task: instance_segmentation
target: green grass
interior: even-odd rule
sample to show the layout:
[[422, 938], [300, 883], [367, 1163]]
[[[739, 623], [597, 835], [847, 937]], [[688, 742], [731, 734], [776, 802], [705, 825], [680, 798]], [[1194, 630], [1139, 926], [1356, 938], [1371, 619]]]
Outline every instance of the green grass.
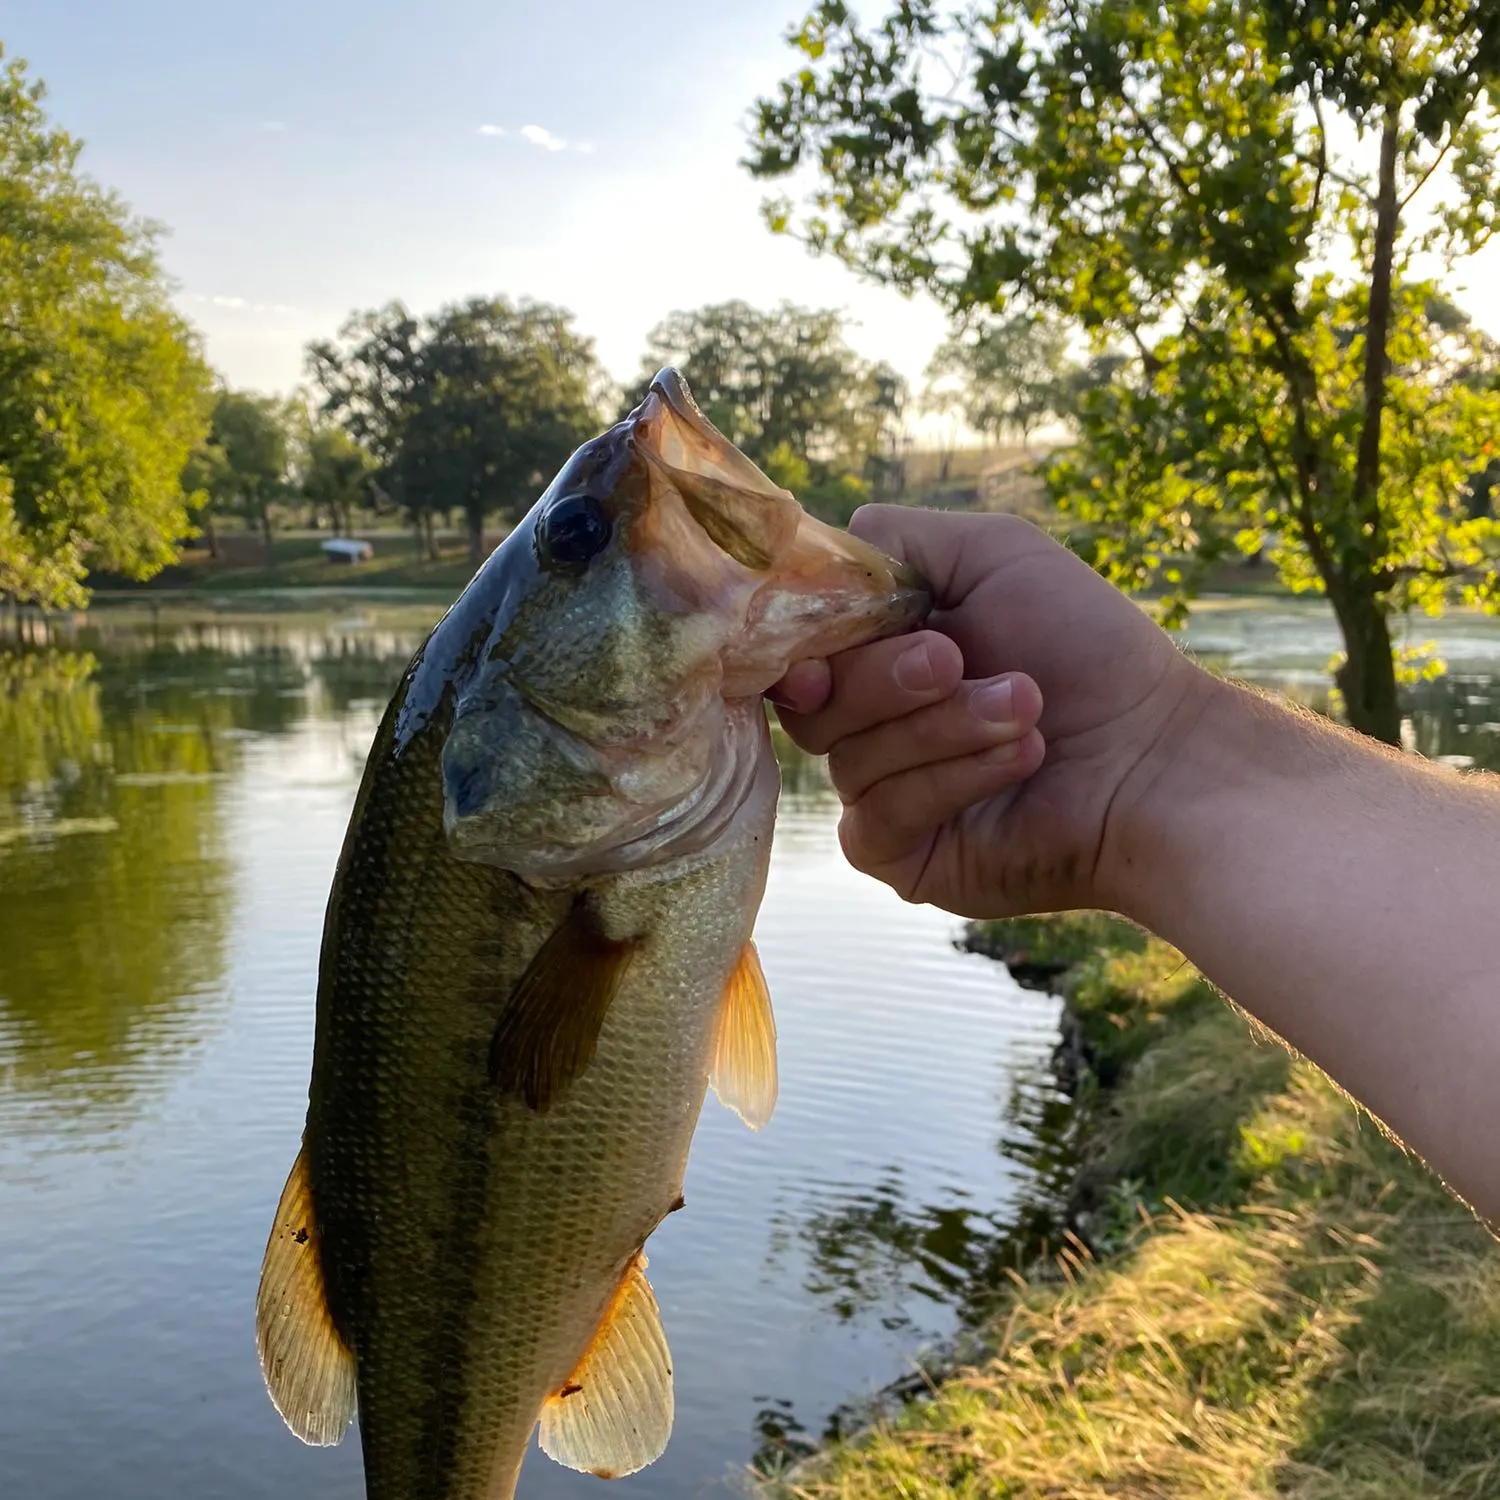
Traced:
[[231, 534], [220, 538], [220, 557], [214, 559], [201, 544], [184, 550], [177, 562], [143, 585], [98, 574], [91, 586], [105, 595], [149, 594], [161, 592], [216, 592], [300, 588], [432, 588], [457, 593], [474, 573], [464, 544], [455, 538], [440, 538], [440, 557], [436, 562], [419, 555], [411, 532], [358, 532], [374, 544], [375, 557], [355, 565], [329, 563], [321, 552], [324, 533], [292, 532], [277, 533], [269, 556], [258, 537]]
[[989, 925], [979, 936], [992, 952], [1014, 947], [1075, 955], [1063, 982], [1091, 1061], [1117, 1082], [1097, 1093], [1080, 1194], [1082, 1241], [1016, 1289], [988, 1332], [989, 1356], [940, 1385], [930, 1400], [811, 1460], [779, 1484], [784, 1494], [817, 1500], [1151, 1497], [1293, 1496], [1298, 1500], [1483, 1500], [1500, 1495], [1500, 1253], [1486, 1230], [1304, 1060], [1295, 1059], [1223, 1003], [1173, 950], [1107, 918]]

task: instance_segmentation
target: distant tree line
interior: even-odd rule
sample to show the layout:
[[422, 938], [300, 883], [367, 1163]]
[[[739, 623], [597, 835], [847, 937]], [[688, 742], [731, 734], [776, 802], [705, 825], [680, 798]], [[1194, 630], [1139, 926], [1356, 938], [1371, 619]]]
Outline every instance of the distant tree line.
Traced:
[[337, 334], [307, 349], [307, 385], [288, 398], [232, 389], [215, 379], [192, 327], [175, 312], [156, 255], [156, 231], [78, 170], [80, 143], [47, 119], [42, 86], [0, 53], [0, 597], [52, 606], [83, 603], [90, 572], [145, 578], [174, 559], [181, 542], [198, 534], [215, 554], [225, 524], [252, 529], [270, 550], [277, 524], [301, 518], [347, 533], [357, 512], [401, 517], [433, 556], [439, 527], [461, 516], [472, 560], [482, 557], [486, 524], [518, 518], [576, 446], [633, 405], [660, 363], [678, 363], [709, 412], [775, 478], [837, 521], [896, 470], [906, 391], [895, 371], [860, 359], [846, 343], [839, 313], [791, 306], [761, 311], [738, 301], [673, 314], [651, 332], [640, 378], [628, 392], [613, 386], [568, 310], [537, 301], [476, 297], [419, 316], [399, 303], [353, 314]]

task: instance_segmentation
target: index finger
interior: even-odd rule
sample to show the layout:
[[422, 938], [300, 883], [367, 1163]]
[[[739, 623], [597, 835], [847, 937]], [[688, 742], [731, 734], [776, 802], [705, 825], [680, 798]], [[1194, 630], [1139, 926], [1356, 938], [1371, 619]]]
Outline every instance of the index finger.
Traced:
[[825, 706], [813, 713], [798, 713], [777, 704], [778, 719], [792, 740], [813, 754], [824, 754], [837, 740], [948, 697], [954, 692], [963, 676], [963, 655], [952, 639], [933, 631], [919, 631], [844, 651], [830, 659], [831, 689]]

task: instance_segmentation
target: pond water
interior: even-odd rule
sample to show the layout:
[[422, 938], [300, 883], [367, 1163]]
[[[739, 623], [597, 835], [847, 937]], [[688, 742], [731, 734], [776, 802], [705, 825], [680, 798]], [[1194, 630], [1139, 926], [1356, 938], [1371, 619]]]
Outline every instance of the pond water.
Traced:
[[[343, 1500], [361, 1496], [357, 1443], [307, 1450], [282, 1428], [261, 1387], [251, 1333], [260, 1252], [303, 1118], [322, 909], [365, 752], [387, 696], [439, 605], [347, 600], [313, 614], [285, 599], [254, 610], [102, 608], [0, 653], [0, 1492], [44, 1500], [216, 1500], [307, 1493]], [[999, 965], [955, 951], [956, 920], [904, 903], [843, 865], [834, 836], [837, 808], [816, 762], [789, 757], [771, 881], [757, 930], [781, 1031], [782, 1097], [771, 1127], [754, 1136], [709, 1100], [689, 1168], [684, 1211], [651, 1240], [652, 1272], [674, 1354], [679, 1408], [672, 1445], [656, 1467], [608, 1489], [533, 1455], [522, 1477], [522, 1497], [730, 1494], [754, 1458], [768, 1464], [822, 1435], [844, 1407], [910, 1371], [921, 1350], [971, 1318], [1023, 1239], [1016, 1228], [1055, 1185], [1060, 1102], [1046, 1064], [1056, 1034], [1057, 1002], [1019, 989]], [[1462, 618], [1432, 630], [1452, 672], [1413, 691], [1409, 737], [1427, 753], [1500, 768], [1500, 628]], [[1194, 619], [1187, 642], [1215, 663], [1318, 702], [1336, 638], [1318, 606], [1209, 603]]]
[[[42, 1500], [360, 1496], [357, 1440], [331, 1451], [305, 1449], [282, 1427], [261, 1386], [251, 1329], [258, 1265], [280, 1187], [299, 1140], [310, 1057], [317, 950], [325, 899], [367, 746], [390, 691], [440, 606], [348, 601], [316, 615], [284, 606], [247, 612], [103, 608], [0, 654], [0, 1492]], [[686, 1181], [687, 1212], [672, 1216], [650, 1243], [652, 1273], [675, 1358], [678, 1421], [667, 1456], [644, 1474], [609, 1488], [533, 1455], [522, 1478], [522, 1497], [728, 1494], [757, 1452], [765, 1462], [823, 1434], [837, 1408], [908, 1372], [922, 1347], [955, 1329], [1011, 1256], [1018, 1206], [1038, 1192], [1036, 1163], [1057, 1098], [1045, 1064], [1056, 1033], [1056, 1002], [1018, 989], [1000, 965], [955, 951], [956, 920], [906, 904], [843, 865], [835, 840], [836, 805], [815, 762], [791, 759], [758, 937], [780, 1024], [782, 1075], [778, 1114], [758, 1136], [709, 1100]]]

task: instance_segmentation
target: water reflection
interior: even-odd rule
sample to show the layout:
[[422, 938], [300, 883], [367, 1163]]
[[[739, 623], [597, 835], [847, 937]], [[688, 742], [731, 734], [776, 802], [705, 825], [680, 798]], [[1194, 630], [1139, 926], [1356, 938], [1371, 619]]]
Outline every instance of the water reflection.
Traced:
[[337, 717], [368, 699], [383, 703], [420, 637], [417, 629], [372, 630], [364, 619], [339, 623], [170, 617], [134, 611], [47, 622], [0, 652], [0, 1098], [16, 1116], [42, 1108], [50, 1131], [62, 1115], [89, 1131], [108, 1132], [164, 1086], [174, 1065], [201, 1042], [225, 1008], [225, 943], [233, 901], [231, 858], [224, 846], [223, 803], [245, 740], [284, 732], [324, 704]]
[[146, 1077], [160, 1079], [162, 1061], [192, 1044], [204, 1009], [218, 998], [227, 907], [226, 866], [219, 840], [214, 778], [218, 763], [210, 711], [185, 724], [176, 705], [169, 725], [152, 706], [124, 716], [107, 713], [97, 663], [89, 653], [54, 649], [0, 655], [0, 1087], [8, 1094], [75, 1112], [126, 1104]]
[[[247, 1500], [301, 1490], [347, 1500], [361, 1494], [357, 1450], [307, 1451], [286, 1436], [264, 1398], [247, 1330], [260, 1249], [303, 1113], [322, 907], [374, 720], [440, 605], [380, 608], [102, 611], [33, 631], [0, 665], [0, 1310], [8, 1349], [38, 1352], [0, 1380], [0, 1490], [54, 1500], [90, 1493], [148, 1500], [173, 1492]], [[837, 806], [822, 764], [777, 736], [785, 792], [759, 937], [782, 1031], [782, 1096], [775, 1121], [759, 1136], [710, 1105], [689, 1164], [688, 1213], [672, 1216], [650, 1250], [680, 1378], [677, 1433], [661, 1464], [609, 1492], [685, 1500], [713, 1492], [752, 1455], [769, 1471], [858, 1419], [859, 1403], [984, 1313], [1007, 1272], [1056, 1237], [1053, 1215], [1067, 1176], [1072, 1116], [1045, 1064], [1057, 1033], [1054, 1001], [1018, 991], [999, 965], [951, 950], [958, 924], [853, 874], [837, 852]], [[1425, 751], [1500, 766], [1500, 703], [1477, 644], [1467, 657], [1444, 645], [1455, 675], [1408, 694], [1413, 741]], [[1285, 611], [1283, 636], [1302, 652], [1287, 675], [1256, 634], [1210, 618], [1229, 669], [1319, 701], [1330, 643]], [[534, 1461], [526, 1486], [556, 1500], [600, 1494], [598, 1482]], [[78, 1129], [109, 1130], [110, 1152]]]
[[1059, 1217], [1073, 1156], [1073, 1111], [1047, 1070], [1019, 1072], [1003, 1112], [1004, 1130], [996, 1146], [1000, 1155], [1023, 1169], [1024, 1190], [1000, 1208], [977, 1203], [968, 1188], [950, 1184], [934, 1202], [912, 1192], [901, 1163], [887, 1164], [872, 1181], [840, 1187], [825, 1184], [775, 1219], [768, 1261], [773, 1268], [795, 1250], [804, 1259], [804, 1290], [841, 1322], [872, 1315], [888, 1331], [928, 1332], [919, 1308], [923, 1301], [953, 1310], [962, 1325], [973, 1326], [984, 1320], [1010, 1273], [1024, 1269], [1060, 1235]]

